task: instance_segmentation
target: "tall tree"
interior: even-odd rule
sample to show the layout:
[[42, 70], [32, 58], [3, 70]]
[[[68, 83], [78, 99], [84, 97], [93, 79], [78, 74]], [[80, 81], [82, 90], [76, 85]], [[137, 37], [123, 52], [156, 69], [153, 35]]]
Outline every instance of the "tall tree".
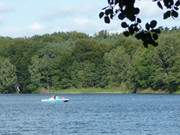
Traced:
[[160, 46], [155, 50], [151, 53], [153, 54], [152, 61], [155, 66], [156, 64], [156, 69], [153, 75], [154, 81], [155, 79], [154, 86], [154, 87], [164, 89], [171, 92], [175, 91], [180, 84], [179, 76], [179, 72], [177, 72], [180, 68], [179, 69], [180, 57], [180, 49], [179, 42], [177, 42], [175, 37], [172, 36], [174, 35], [169, 34], [169, 36], [163, 36], [161, 40], [161, 46]]
[[15, 86], [14, 88], [10, 86], [13, 86], [16, 82], [17, 84], [16, 70], [15, 66], [10, 63], [9, 59], [1, 57], [0, 58], [0, 91], [3, 92], [16, 92]]
[[115, 49], [114, 49], [108, 53], [106, 53], [104, 57], [107, 67], [107, 77], [108, 79], [110, 84], [115, 84], [120, 86], [121, 84], [122, 83], [123, 83], [127, 81], [127, 77], [128, 71], [130, 67], [131, 62], [130, 57], [125, 51], [125, 49], [121, 46], [120, 46]]
[[71, 55], [71, 51], [68, 46], [66, 46], [62, 44], [51, 44], [43, 48], [37, 52], [37, 54], [32, 57], [31, 64], [29, 67], [29, 71], [31, 75], [31, 87], [41, 87], [43, 88], [58, 87], [56, 86], [60, 87], [61, 80], [66, 77], [66, 65], [69, 60], [66, 58], [69, 58]]

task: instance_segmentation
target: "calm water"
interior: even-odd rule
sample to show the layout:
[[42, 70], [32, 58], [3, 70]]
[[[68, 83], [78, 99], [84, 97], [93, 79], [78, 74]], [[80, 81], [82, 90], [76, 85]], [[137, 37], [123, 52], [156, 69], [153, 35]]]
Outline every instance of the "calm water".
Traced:
[[51, 95], [0, 95], [0, 135], [180, 135], [180, 96], [176, 95], [114, 95], [101, 94], [97, 95], [64, 95], [72, 100], [67, 103], [45, 103], [41, 102], [41, 99], [47, 98]]

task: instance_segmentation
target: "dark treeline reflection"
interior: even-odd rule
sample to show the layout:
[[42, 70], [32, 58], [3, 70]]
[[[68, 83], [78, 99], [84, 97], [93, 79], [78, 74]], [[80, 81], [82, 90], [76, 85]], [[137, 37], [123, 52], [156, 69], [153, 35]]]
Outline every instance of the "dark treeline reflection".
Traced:
[[93, 36], [89, 36], [83, 33], [73, 32], [48, 34], [40, 36], [34, 36], [30, 38], [18, 38], [14, 39], [6, 37], [0, 37], [0, 93], [9, 93], [16, 92], [18, 87], [22, 90], [20, 91], [24, 93], [32, 92], [38, 89], [58, 89], [81, 88], [115, 88], [131, 90], [134, 92], [149, 89], [156, 91], [173, 92], [179, 89], [180, 81], [180, 29], [174, 28], [171, 31], [166, 28], [161, 33], [158, 41], [159, 45], [158, 47], [154, 47], [144, 48], [142, 42], [137, 41], [135, 38], [131, 37], [127, 38], [120, 34], [110, 34], [105, 31], [101, 31]]

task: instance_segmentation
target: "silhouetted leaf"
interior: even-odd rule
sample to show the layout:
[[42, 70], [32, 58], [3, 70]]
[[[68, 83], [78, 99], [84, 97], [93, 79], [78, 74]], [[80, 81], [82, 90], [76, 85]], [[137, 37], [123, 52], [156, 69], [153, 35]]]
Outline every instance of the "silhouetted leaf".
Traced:
[[163, 7], [160, 1], [158, 1], [157, 4], [159, 8], [163, 9]]
[[166, 19], [170, 17], [171, 13], [171, 11], [168, 11], [164, 13], [163, 19]]
[[155, 47], [159, 46], [158, 45], [157, 41], [156, 43], [155, 41], [152, 45]]
[[178, 0], [175, 4], [176, 6], [180, 6], [180, 0]]
[[119, 19], [122, 20], [126, 17], [125, 16], [123, 13], [120, 13], [118, 16]]
[[104, 16], [104, 12], [100, 12], [99, 17], [100, 18], [102, 18]]
[[148, 31], [150, 30], [150, 26], [147, 22], [145, 26]]
[[133, 35], [135, 31], [134, 30], [133, 25], [130, 25], [128, 28], [130, 34]]
[[154, 33], [153, 35], [153, 39], [156, 40], [158, 39], [158, 35]]
[[171, 13], [173, 17], [177, 18], [178, 16], [178, 12], [177, 12], [173, 10], [172, 9], [172, 13]]
[[179, 8], [175, 6], [174, 8], [175, 10], [179, 10]]
[[110, 23], [110, 18], [107, 16], [105, 16], [104, 19], [105, 23], [109, 23], [108, 24]]
[[123, 28], [127, 28], [128, 26], [129, 25], [125, 22], [122, 22], [121, 25]]
[[112, 9], [108, 9], [104, 11], [106, 12], [105, 13], [106, 15], [113, 14], [113, 10]]
[[139, 31], [139, 29], [136, 25], [136, 27], [134, 27], [134, 31], [137, 32]]
[[151, 31], [157, 33], [155, 34], [160, 34], [160, 29], [154, 29]]
[[174, 0], [163, 0], [164, 4], [164, 6], [165, 6], [170, 9], [174, 3]]
[[103, 8], [101, 9], [104, 10], [108, 8], [110, 6], [107, 6]]
[[125, 31], [123, 32], [124, 36], [128, 37], [130, 34], [128, 31]]
[[142, 39], [143, 37], [143, 32], [140, 32], [138, 33], [134, 36], [138, 39]]
[[150, 26], [151, 28], [155, 28], [157, 24], [157, 22], [158, 21], [154, 20], [150, 22]]
[[137, 19], [136, 18], [135, 16], [132, 16], [128, 19], [133, 22]]
[[139, 14], [140, 10], [139, 8], [134, 8], [134, 14]]
[[140, 23], [141, 23], [141, 19], [139, 18], [137, 18], [137, 22]]

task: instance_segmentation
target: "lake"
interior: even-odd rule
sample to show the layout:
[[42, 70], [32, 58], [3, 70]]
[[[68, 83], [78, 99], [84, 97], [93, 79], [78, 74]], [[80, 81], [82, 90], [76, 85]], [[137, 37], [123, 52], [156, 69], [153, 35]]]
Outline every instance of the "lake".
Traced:
[[45, 103], [40, 100], [50, 97], [52, 95], [0, 95], [0, 135], [180, 135], [180, 95], [136, 95], [131, 94], [127, 95], [115, 94], [86, 94], [82, 95], [62, 95], [70, 99], [70, 102], [66, 103]]

